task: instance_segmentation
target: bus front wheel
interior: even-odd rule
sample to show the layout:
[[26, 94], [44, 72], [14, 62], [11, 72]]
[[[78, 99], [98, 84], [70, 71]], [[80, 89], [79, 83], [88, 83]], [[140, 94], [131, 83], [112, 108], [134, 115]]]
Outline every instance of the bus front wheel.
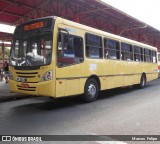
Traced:
[[92, 102], [96, 100], [98, 96], [98, 92], [99, 90], [97, 81], [93, 78], [89, 78], [91, 79], [88, 79], [85, 85], [84, 90], [84, 101], [87, 102]]

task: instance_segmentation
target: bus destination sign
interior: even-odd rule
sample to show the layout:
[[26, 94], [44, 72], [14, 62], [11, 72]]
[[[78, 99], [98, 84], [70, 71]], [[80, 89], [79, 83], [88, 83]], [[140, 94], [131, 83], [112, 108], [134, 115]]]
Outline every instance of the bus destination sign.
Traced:
[[36, 29], [44, 27], [44, 23], [45, 22], [42, 21], [38, 22], [30, 24], [24, 25], [24, 31], [27, 31]]
[[51, 18], [47, 18], [45, 19], [33, 20], [26, 23], [20, 25], [16, 27], [14, 34], [23, 34], [24, 31], [24, 33], [38, 30], [43, 30], [47, 28], [48, 29], [52, 29], [53, 19]]

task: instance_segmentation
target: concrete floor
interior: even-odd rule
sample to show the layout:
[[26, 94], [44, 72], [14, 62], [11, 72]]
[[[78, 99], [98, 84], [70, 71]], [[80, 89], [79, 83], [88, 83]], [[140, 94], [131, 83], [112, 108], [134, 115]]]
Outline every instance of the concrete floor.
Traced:
[[[54, 102], [48, 101], [48, 98], [42, 97], [31, 98], [11, 101], [0, 103], [0, 135], [27, 135], [25, 134], [34, 135], [159, 135], [160, 133], [160, 78], [147, 84], [146, 88], [142, 89], [135, 89], [131, 87], [114, 89], [101, 92], [99, 96], [98, 100], [92, 103], [82, 103], [79, 97], [74, 97], [59, 99]], [[133, 143], [131, 142], [123, 142], [126, 143]], [[91, 143], [89, 142], [82, 142], [85, 143]], [[82, 143], [81, 141], [76, 143]], [[93, 142], [96, 143], [101, 143], [99, 142]]]

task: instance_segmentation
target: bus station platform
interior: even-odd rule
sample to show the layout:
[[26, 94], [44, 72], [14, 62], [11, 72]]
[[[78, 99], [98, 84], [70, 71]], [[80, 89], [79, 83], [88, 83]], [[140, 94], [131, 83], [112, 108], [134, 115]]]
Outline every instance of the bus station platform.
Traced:
[[25, 97], [27, 97], [22, 94], [12, 93], [10, 92], [8, 87], [8, 83], [5, 83], [5, 81], [0, 81], [0, 102], [6, 101], [19, 99]]

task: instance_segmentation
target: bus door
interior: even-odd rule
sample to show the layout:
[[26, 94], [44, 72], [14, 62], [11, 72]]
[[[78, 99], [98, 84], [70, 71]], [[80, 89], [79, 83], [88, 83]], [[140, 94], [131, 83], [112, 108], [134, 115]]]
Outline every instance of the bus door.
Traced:
[[57, 59], [56, 78], [56, 95], [57, 97], [61, 96], [65, 96], [79, 94], [81, 90], [80, 91], [80, 86], [81, 80], [83, 73], [83, 63], [84, 59], [83, 48], [83, 38], [79, 36], [73, 34], [66, 33], [63, 31], [59, 31], [58, 35], [57, 50]]

